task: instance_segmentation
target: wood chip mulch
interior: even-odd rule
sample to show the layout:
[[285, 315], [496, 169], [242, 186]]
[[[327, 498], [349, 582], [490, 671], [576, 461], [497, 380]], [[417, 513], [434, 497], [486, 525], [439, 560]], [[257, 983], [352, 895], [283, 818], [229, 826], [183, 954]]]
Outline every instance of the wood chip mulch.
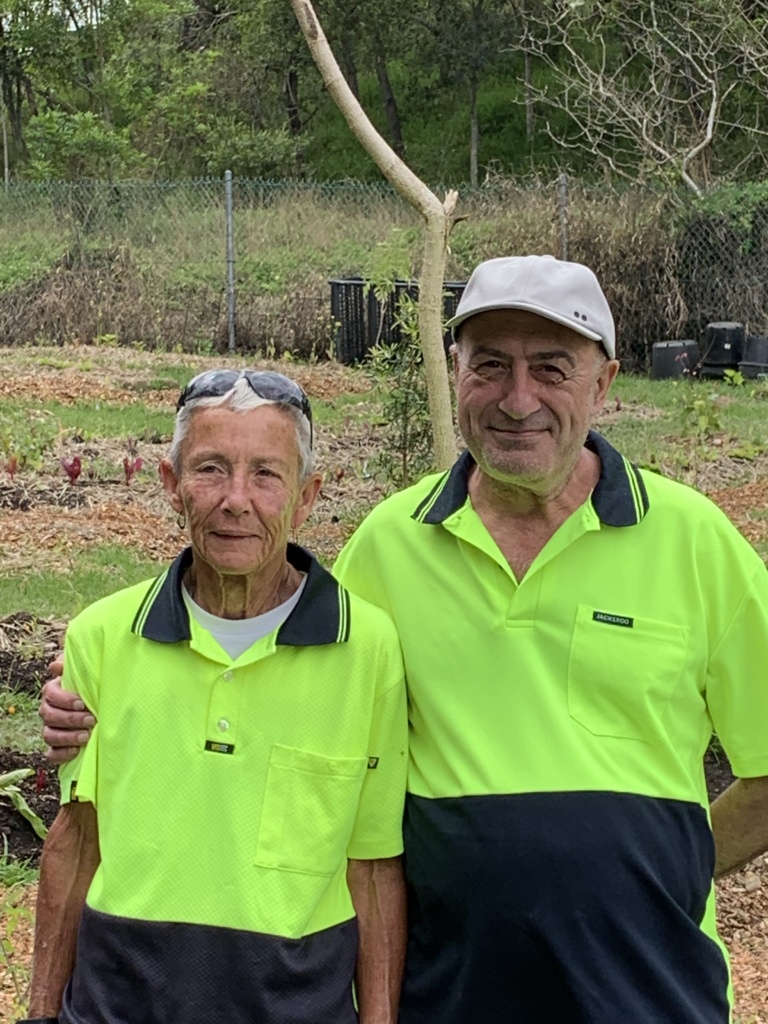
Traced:
[[169, 515], [153, 513], [137, 504], [126, 505], [112, 500], [91, 508], [74, 509], [51, 507], [31, 508], [23, 514], [0, 510], [0, 556], [5, 570], [52, 568], [65, 572], [73, 566], [73, 560], [80, 549], [106, 543], [111, 543], [142, 551], [150, 557], [165, 561], [174, 558], [182, 546], [182, 537]]
[[718, 917], [720, 932], [729, 949], [735, 997], [735, 1021], [739, 1024], [768, 1024], [768, 854], [754, 861], [744, 869], [718, 882]]
[[708, 496], [721, 508], [751, 544], [765, 543], [768, 538], [768, 479], [763, 479], [739, 487], [721, 488], [709, 492]]
[[[43, 365], [0, 377], [0, 398], [34, 400], [43, 403], [52, 401], [67, 405], [79, 402], [100, 401], [124, 405], [143, 403], [164, 408], [173, 413], [179, 393], [179, 386], [171, 379], [166, 386], [158, 386], [157, 378], [152, 379], [153, 373], [162, 375], [162, 369], [170, 364], [167, 359], [145, 357], [146, 366], [140, 369], [127, 360], [125, 354], [115, 353], [108, 367], [90, 377], [77, 366], [62, 369]], [[358, 371], [332, 361], [301, 365], [258, 358], [233, 360], [222, 357], [200, 357], [188, 356], [182, 361], [190, 370], [190, 377], [204, 370], [226, 366], [276, 370], [296, 380], [312, 399], [331, 400], [340, 396], [368, 392], [373, 383]], [[105, 351], [82, 346], [82, 362], [95, 358], [104, 361]]]

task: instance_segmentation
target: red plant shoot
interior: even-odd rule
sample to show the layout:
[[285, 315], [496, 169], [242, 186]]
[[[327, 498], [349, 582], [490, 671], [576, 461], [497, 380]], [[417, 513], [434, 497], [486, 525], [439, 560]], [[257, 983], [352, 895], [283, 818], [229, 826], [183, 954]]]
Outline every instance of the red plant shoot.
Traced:
[[130, 460], [127, 455], [123, 460], [123, 466], [126, 484], [128, 487], [134, 474], [140, 471], [143, 465], [143, 459], [140, 457]]
[[18, 461], [16, 455], [11, 455], [7, 460], [5, 464], [5, 468], [12, 483], [18, 471]]
[[61, 458], [60, 463], [68, 477], [71, 485], [75, 484], [82, 470], [82, 464], [79, 456], [75, 455]]
[[47, 786], [47, 775], [45, 769], [38, 767], [36, 771], [35, 782], [35, 792], [38, 794]]

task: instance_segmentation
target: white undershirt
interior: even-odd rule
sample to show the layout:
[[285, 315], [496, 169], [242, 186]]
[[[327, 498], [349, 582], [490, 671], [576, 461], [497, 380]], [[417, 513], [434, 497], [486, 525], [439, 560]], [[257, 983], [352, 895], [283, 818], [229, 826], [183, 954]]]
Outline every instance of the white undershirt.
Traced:
[[305, 587], [306, 579], [305, 574], [300, 584], [295, 592], [287, 601], [264, 613], [251, 618], [239, 619], [229, 619], [213, 615], [204, 609], [192, 599], [185, 585], [182, 584], [183, 599], [190, 615], [202, 628], [209, 632], [230, 657], [235, 660], [254, 643], [271, 633], [285, 622], [297, 604]]

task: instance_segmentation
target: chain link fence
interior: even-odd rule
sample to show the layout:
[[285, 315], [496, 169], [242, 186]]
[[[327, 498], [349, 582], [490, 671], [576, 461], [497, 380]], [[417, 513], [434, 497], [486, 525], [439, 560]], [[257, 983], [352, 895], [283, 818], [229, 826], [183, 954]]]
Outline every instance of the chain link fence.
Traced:
[[[395, 232], [404, 245], [410, 265], [392, 267], [392, 278], [417, 277], [420, 257], [420, 219], [388, 186], [350, 181], [320, 183], [234, 179], [232, 212], [233, 294], [228, 295], [227, 230], [224, 181], [17, 184], [0, 192], [0, 344], [109, 341], [184, 350], [225, 351], [233, 340], [237, 350], [304, 356], [332, 354], [340, 329], [331, 312], [331, 280], [381, 275], [383, 255]], [[463, 281], [479, 260], [500, 254], [546, 252], [589, 264], [601, 279], [615, 312], [621, 355], [629, 369], [645, 369], [654, 341], [699, 337], [709, 321], [737, 320], [753, 333], [768, 333], [768, 202], [757, 185], [739, 197], [714, 194], [702, 201], [676, 192], [589, 186], [562, 179], [521, 185], [502, 180], [460, 192], [459, 221], [453, 232], [446, 280]]]

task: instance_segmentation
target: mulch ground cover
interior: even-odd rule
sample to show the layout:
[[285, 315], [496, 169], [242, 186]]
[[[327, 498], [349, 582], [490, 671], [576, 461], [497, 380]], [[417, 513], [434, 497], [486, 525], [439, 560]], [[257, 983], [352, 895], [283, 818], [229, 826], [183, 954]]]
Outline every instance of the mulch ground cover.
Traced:
[[[169, 438], [130, 442], [133, 454], [144, 459], [144, 469], [128, 486], [119, 471], [127, 440], [121, 438], [90, 440], [63, 438], [46, 468], [0, 479], [0, 557], [4, 570], [67, 570], [80, 553], [102, 543], [125, 545], [162, 564], [176, 554], [182, 542], [156, 477], [156, 467], [167, 451]], [[362, 514], [385, 495], [385, 487], [369, 469], [381, 439], [375, 420], [349, 415], [340, 428], [318, 430], [317, 456], [326, 479], [312, 519], [298, 538], [329, 564]], [[142, 391], [142, 384], [159, 377], [174, 357], [121, 351], [87, 353], [92, 370], [21, 365], [17, 372], [3, 366], [0, 396], [67, 403], [93, 399], [130, 404], [139, 402], [173, 409], [178, 390], [172, 383]], [[721, 932], [731, 952], [739, 1024], [768, 1024], [768, 857], [762, 857], [717, 885]], [[0, 621], [0, 714], [10, 713], [3, 694], [24, 691], [36, 697], [51, 657], [60, 648], [65, 622], [37, 618], [22, 608]], [[720, 476], [710, 465], [704, 487], [752, 543], [768, 541], [768, 520], [759, 513], [768, 507], [768, 478], [732, 487], [730, 467], [724, 462]], [[31, 949], [31, 917], [24, 908], [33, 907], [34, 887], [27, 886], [9, 895], [0, 890], [0, 907], [6, 899], [8, 915], [19, 909], [9, 961], [0, 970], [0, 1021], [11, 1015], [19, 977], [25, 977]], [[0, 749], [0, 774], [20, 767], [34, 770], [20, 786], [31, 808], [50, 826], [58, 807], [57, 776], [42, 754]], [[366, 391], [370, 385], [361, 373], [331, 363], [278, 368], [299, 379], [311, 398], [330, 399]], [[42, 844], [27, 821], [0, 799], [0, 833], [11, 857], [37, 864]], [[726, 757], [711, 750], [705, 758], [705, 772], [711, 798], [733, 781]], [[70, 485], [58, 466], [60, 457], [79, 454], [85, 470], [75, 485]], [[217, 360], [185, 355], [177, 361], [195, 372], [217, 364]], [[88, 475], [88, 467], [107, 464], [119, 467], [114, 476]], [[612, 416], [631, 415], [631, 407], [612, 411]]]

